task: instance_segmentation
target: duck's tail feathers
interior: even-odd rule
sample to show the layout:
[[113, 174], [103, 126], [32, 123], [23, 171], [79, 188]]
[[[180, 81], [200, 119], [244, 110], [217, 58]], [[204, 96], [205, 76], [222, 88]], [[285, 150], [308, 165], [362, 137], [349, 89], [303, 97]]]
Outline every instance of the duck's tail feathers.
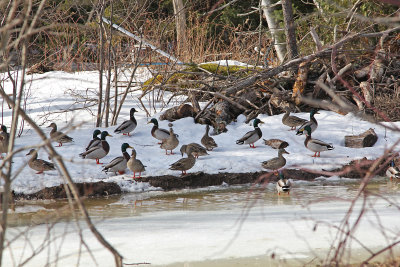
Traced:
[[238, 140], [237, 139], [236, 144], [240, 145], [244, 144], [244, 141], [242, 140]]
[[329, 144], [327, 147], [328, 150], [333, 150], [334, 149], [333, 145]]
[[78, 155], [82, 158], [85, 158], [86, 156], [85, 152], [82, 153]]
[[283, 193], [284, 192], [290, 191], [290, 186], [283, 186], [282, 189]]
[[296, 134], [297, 135], [303, 135], [304, 133], [304, 128], [302, 128], [298, 130]]

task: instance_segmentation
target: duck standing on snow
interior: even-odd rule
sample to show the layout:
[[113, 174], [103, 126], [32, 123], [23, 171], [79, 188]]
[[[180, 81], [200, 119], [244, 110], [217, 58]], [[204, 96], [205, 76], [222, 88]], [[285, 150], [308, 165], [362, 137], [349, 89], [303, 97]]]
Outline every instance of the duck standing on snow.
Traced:
[[7, 127], [5, 125], [1, 125], [0, 140], [0, 159], [3, 159], [2, 153], [7, 153], [8, 149], [9, 139], [9, 133], [7, 133]]
[[129, 161], [130, 157], [130, 156], [126, 151], [127, 148], [133, 148], [127, 143], [123, 143], [121, 146], [122, 156], [120, 156], [115, 158], [109, 163], [104, 166], [102, 171], [108, 172], [112, 172], [122, 174], [124, 174], [127, 167], [127, 162]]
[[[332, 145], [317, 139], [313, 139], [311, 136], [311, 127], [312, 126], [309, 125], [305, 126], [304, 130], [306, 134], [306, 138], [304, 142], [305, 147], [314, 152], [316, 153], [311, 157], [320, 157], [320, 152], [329, 150], [333, 150], [334, 148]], [[317, 154], [318, 152], [318, 156]]]
[[280, 147], [285, 148], [290, 145], [287, 142], [280, 139], [263, 139], [265, 145], [272, 147], [274, 149], [279, 149]]
[[297, 126], [300, 126], [306, 123], [307, 121], [307, 120], [300, 118], [296, 116], [290, 116], [290, 111], [289, 107], [285, 107], [285, 114], [282, 118], [282, 122], [283, 124], [288, 126], [292, 128], [289, 130], [295, 130]]
[[[152, 129], [151, 130], [151, 135], [155, 138], [161, 141], [170, 137], [169, 131], [162, 129], [158, 127], [158, 123], [157, 119], [153, 118], [147, 123], [153, 123], [154, 125]], [[161, 144], [160, 142], [159, 144]]]
[[35, 149], [31, 149], [26, 155], [30, 155], [32, 156], [28, 163], [28, 166], [34, 170], [39, 172], [35, 173], [38, 174], [40, 174], [44, 172], [45, 171], [55, 170], [55, 168], [54, 164], [41, 159], [38, 159], [38, 154], [36, 150]]
[[388, 168], [386, 172], [386, 176], [390, 178], [391, 181], [394, 178], [399, 179], [400, 177], [400, 172], [399, 168], [395, 165], [394, 159], [392, 159]]
[[278, 151], [278, 157], [273, 158], [269, 160], [262, 162], [262, 166], [263, 168], [272, 170], [276, 171], [286, 165], [286, 160], [283, 156], [283, 154], [288, 154], [290, 153], [286, 151], [283, 144], [281, 146]]
[[[141, 173], [145, 171], [145, 167], [140, 160], [136, 159], [136, 151], [133, 147], [132, 149], [131, 156], [127, 163], [127, 167], [134, 173], [133, 179], [138, 178], [141, 178]], [[139, 176], [137, 178], [136, 176], [137, 171], [139, 174]]]
[[279, 178], [276, 184], [276, 188], [279, 196], [281, 192], [287, 192], [289, 194], [291, 188], [291, 184], [289, 180], [286, 178], [284, 176], [280, 171], [279, 174]]
[[93, 138], [89, 143], [85, 150], [87, 151], [88, 150], [93, 147], [97, 146], [101, 143], [101, 139], [97, 136], [102, 133], [101, 132], [99, 129], [95, 129], [97, 130], [94, 130], [93, 134]]
[[81, 157], [83, 158], [92, 159], [96, 159], [96, 164], [103, 164], [99, 162], [99, 158], [100, 159], [104, 157], [109, 153], [110, 147], [107, 141], [106, 142], [106, 137], [108, 136], [112, 137], [107, 131], [103, 131], [101, 134], [101, 141], [99, 145], [91, 148], [88, 150], [80, 154]]
[[311, 132], [311, 133], [315, 131], [317, 129], [318, 125], [318, 123], [314, 116], [315, 114], [319, 114], [317, 110], [316, 109], [312, 109], [310, 112], [310, 120], [305, 123], [302, 125], [301, 125], [296, 134], [297, 135], [302, 135], [306, 126], [310, 126]]
[[51, 139], [59, 143], [60, 144], [56, 147], [60, 147], [65, 143], [73, 142], [73, 138], [70, 137], [62, 132], [58, 131], [57, 130], [57, 125], [53, 122], [46, 128], [52, 128], [50, 135]]
[[170, 165], [170, 170], [178, 170], [182, 171], [182, 175], [185, 175], [187, 170], [191, 169], [195, 164], [196, 160], [191, 151], [189, 149], [188, 153], [188, 157], [186, 158], [182, 158]]
[[182, 157], [184, 153], [189, 154], [187, 153], [191, 152], [195, 158], [197, 158], [200, 156], [210, 155], [207, 152], [206, 148], [205, 148], [199, 144], [195, 143], [191, 143], [187, 145], [182, 145], [182, 148], [181, 146], [180, 151], [182, 155]]
[[121, 133], [124, 135], [126, 135], [130, 136], [130, 132], [131, 132], [136, 128], [137, 124], [137, 122], [134, 116], [135, 111], [136, 112], [135, 108], [131, 108], [130, 113], [130, 120], [128, 120], [124, 121], [121, 125], [116, 128], [114, 132], [118, 134]]
[[209, 126], [207, 123], [206, 127], [206, 131], [204, 135], [201, 140], [202, 146], [203, 144], [206, 148], [206, 149], [210, 151], [217, 147], [219, 147], [218, 146], [212, 137], [209, 136]]
[[262, 132], [258, 125], [264, 123], [260, 119], [256, 118], [253, 122], [254, 130], [252, 131], [247, 132], [242, 138], [236, 141], [236, 144], [242, 145], [243, 144], [249, 144], [251, 148], [255, 148], [255, 147], [254, 143], [259, 140], [262, 136]]
[[[169, 136], [168, 138], [163, 140], [160, 146], [160, 148], [165, 149], [166, 153], [166, 155], [170, 155], [174, 154], [172, 150], [176, 148], [179, 144], [179, 139], [178, 141], [176, 134], [173, 132], [172, 123], [169, 132]], [[168, 152], [169, 149], [171, 152], [172, 153], [168, 154], [167, 150]]]

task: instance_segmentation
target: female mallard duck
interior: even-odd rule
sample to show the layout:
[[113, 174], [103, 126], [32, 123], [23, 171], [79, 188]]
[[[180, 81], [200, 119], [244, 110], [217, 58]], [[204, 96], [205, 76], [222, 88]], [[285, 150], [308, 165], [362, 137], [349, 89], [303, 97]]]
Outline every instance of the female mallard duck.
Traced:
[[278, 139], [267, 139], [269, 140], [263, 139], [265, 144], [266, 145], [272, 147], [274, 149], [279, 149], [282, 145], [282, 148], [285, 148], [290, 145], [285, 141]]
[[251, 148], [255, 148], [255, 147], [254, 143], [259, 140], [262, 136], [262, 132], [258, 125], [264, 123], [260, 119], [256, 118], [253, 123], [254, 129], [253, 131], [250, 131], [245, 134], [242, 138], [236, 141], [236, 144], [242, 145], [243, 144], [249, 144]]
[[85, 150], [87, 151], [88, 150], [93, 147], [97, 146], [101, 143], [101, 139], [97, 136], [102, 133], [101, 132], [99, 129], [96, 129], [93, 133], [93, 138], [89, 143]]
[[287, 192], [289, 194], [291, 187], [291, 182], [286, 178], [284, 176], [280, 171], [279, 174], [279, 178], [276, 184], [276, 188], [279, 196], [281, 192]]
[[182, 171], [182, 175], [185, 175], [187, 170], [191, 169], [195, 164], [196, 160], [191, 151], [188, 151], [188, 157], [186, 158], [182, 158], [175, 162], [176, 163], [171, 164], [169, 169], [172, 170], [178, 170]]
[[[145, 171], [145, 167], [140, 160], [136, 159], [136, 151], [133, 147], [132, 150], [131, 156], [127, 163], [127, 167], [134, 173], [133, 179], [138, 178], [141, 178], [141, 173]], [[137, 171], [139, 174], [139, 176], [137, 178], [136, 176]]]
[[199, 158], [197, 157], [202, 156], [208, 155], [206, 148], [205, 148], [199, 144], [195, 143], [191, 143], [187, 145], [182, 145], [182, 148], [181, 146], [180, 151], [182, 155], [182, 157], [184, 153], [188, 154], [189, 152], [190, 150], [191, 152], [195, 158]]
[[209, 136], [209, 128], [210, 128], [208, 124], [206, 126], [206, 131], [204, 135], [201, 140], [201, 142], [206, 148], [206, 149], [210, 151], [217, 147], [219, 147], [218, 146], [212, 137]]
[[314, 116], [315, 114], [319, 114], [317, 110], [316, 109], [312, 109], [310, 112], [310, 120], [305, 123], [302, 125], [301, 125], [296, 134], [297, 135], [302, 135], [306, 126], [310, 126], [311, 132], [311, 133], [315, 131], [317, 129], [318, 125], [318, 123]]
[[[311, 157], [320, 157], [320, 152], [329, 150], [333, 150], [334, 148], [332, 145], [317, 139], [312, 139], [311, 134], [312, 130], [310, 125], [306, 125], [308, 126], [305, 126], [304, 130], [306, 134], [306, 138], [304, 142], [305, 147], [314, 152], [316, 153]], [[317, 154], [318, 152], [318, 156]]]
[[103, 131], [101, 134], [101, 141], [99, 145], [91, 148], [88, 150], [80, 154], [81, 157], [83, 158], [92, 159], [96, 159], [96, 164], [103, 164], [99, 162], [99, 158], [100, 159], [104, 157], [109, 153], [110, 147], [107, 141], [106, 142], [106, 137], [108, 136], [112, 137], [107, 131]]
[[[151, 131], [152, 136], [157, 139], [161, 141], [170, 137], [169, 131], [168, 131], [164, 129], [158, 128], [158, 123], [157, 119], [153, 118], [147, 123], [153, 123], [154, 125]], [[160, 142], [159, 144], [161, 144]]]
[[126, 151], [127, 148], [133, 148], [127, 143], [123, 143], [121, 146], [122, 156], [120, 156], [115, 158], [109, 163], [104, 166], [102, 171], [108, 172], [112, 172], [122, 174], [124, 174], [127, 167], [127, 162], [129, 161], [130, 157], [130, 156]]
[[130, 113], [130, 120], [128, 120], [124, 121], [121, 125], [116, 128], [114, 132], [118, 134], [121, 133], [123, 133], [123, 135], [127, 135], [130, 136], [130, 132], [131, 132], [136, 128], [137, 124], [137, 122], [134, 116], [135, 111], [136, 112], [135, 108], [131, 108]]
[[0, 140], [0, 159], [3, 159], [2, 153], [7, 153], [8, 149], [9, 139], [9, 133], [7, 133], [7, 127], [5, 125], [1, 125]]
[[283, 156], [283, 154], [288, 154], [290, 153], [286, 151], [284, 147], [280, 147], [278, 151], [278, 157], [273, 158], [269, 160], [262, 162], [262, 167], [266, 169], [273, 170], [275, 171], [281, 168], [286, 165], [286, 160]]
[[171, 126], [169, 132], [169, 136], [168, 138], [163, 140], [160, 146], [160, 148], [165, 149], [166, 153], [166, 155], [169, 155], [167, 151], [169, 150], [171, 151], [170, 155], [174, 154], [172, 150], [176, 148], [179, 144], [179, 140], [178, 140], [176, 135], [173, 130]]
[[400, 177], [400, 172], [399, 168], [395, 165], [394, 159], [392, 159], [388, 168], [386, 172], [386, 176], [390, 178], [391, 181], [394, 178], [399, 179]]
[[35, 149], [31, 149], [27, 155], [32, 155], [32, 156], [28, 163], [29, 167], [36, 171], [39, 171], [35, 174], [40, 174], [44, 172], [45, 171], [55, 170], [55, 168], [54, 164], [41, 159], [36, 158], [38, 157], [37, 151]]
[[296, 116], [290, 116], [290, 110], [287, 106], [285, 109], [285, 111], [286, 111], [284, 116], [282, 118], [282, 122], [283, 124], [288, 126], [292, 128], [289, 130], [295, 130], [297, 126], [300, 126], [306, 123], [307, 121], [307, 120], [300, 118]]
[[51, 127], [52, 129], [50, 133], [50, 135], [51, 139], [59, 143], [60, 144], [56, 147], [60, 147], [65, 143], [73, 142], [73, 138], [70, 137], [62, 132], [58, 131], [57, 130], [57, 125], [53, 122], [47, 127], [49, 128]]

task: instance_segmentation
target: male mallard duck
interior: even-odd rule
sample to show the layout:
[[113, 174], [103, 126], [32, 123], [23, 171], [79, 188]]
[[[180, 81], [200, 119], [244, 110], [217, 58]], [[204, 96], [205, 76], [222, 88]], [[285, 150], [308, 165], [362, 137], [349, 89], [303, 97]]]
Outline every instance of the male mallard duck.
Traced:
[[314, 116], [315, 114], [319, 114], [317, 110], [316, 109], [312, 109], [310, 112], [310, 120], [305, 123], [299, 127], [298, 131], [297, 131], [296, 135], [302, 135], [306, 126], [310, 126], [311, 132], [311, 133], [315, 131], [317, 129], [318, 125], [318, 123]]
[[188, 151], [188, 157], [186, 158], [182, 158], [170, 165], [170, 170], [178, 170], [182, 171], [182, 175], [185, 175], [187, 170], [191, 169], [195, 164], [196, 160], [191, 151]]
[[54, 164], [41, 159], [36, 158], [38, 157], [37, 151], [35, 149], [31, 149], [27, 155], [32, 155], [32, 156], [28, 163], [29, 167], [33, 169], [34, 170], [39, 171], [35, 174], [40, 174], [44, 172], [45, 171], [55, 170], [55, 168]]
[[57, 130], [57, 125], [53, 122], [46, 128], [52, 128], [50, 135], [51, 139], [59, 143], [60, 144], [56, 147], [59, 147], [63, 145], [63, 143], [66, 143], [73, 142], [73, 138], [70, 137], [62, 132], [58, 131]]
[[271, 147], [275, 149], [279, 149], [282, 145], [282, 148], [285, 148], [290, 145], [285, 141], [278, 139], [267, 139], [269, 140], [263, 139], [265, 144], [266, 145]]
[[[170, 137], [169, 131], [168, 131], [164, 129], [158, 128], [158, 123], [157, 119], [153, 118], [147, 123], [153, 123], [154, 125], [151, 131], [152, 136], [157, 139], [161, 141]], [[159, 144], [161, 144], [160, 142]]]
[[[305, 126], [304, 130], [306, 134], [306, 138], [304, 142], [305, 147], [314, 152], [316, 153], [311, 157], [320, 157], [320, 152], [329, 150], [333, 150], [334, 148], [332, 145], [317, 139], [312, 139], [311, 134], [311, 127], [312, 126], [309, 125]], [[317, 154], [318, 152], [318, 156]]]
[[252, 131], [247, 132], [242, 138], [236, 141], [236, 144], [242, 145], [243, 144], [249, 144], [251, 148], [255, 148], [255, 147], [254, 143], [259, 140], [262, 136], [262, 132], [258, 125], [264, 123], [260, 119], [256, 118], [253, 122], [254, 130]]
[[283, 124], [288, 126], [292, 128], [289, 130], [295, 130], [297, 126], [300, 126], [306, 123], [307, 121], [307, 120], [300, 118], [296, 116], [290, 116], [290, 110], [287, 106], [285, 109], [285, 111], [286, 111], [284, 116], [282, 118], [282, 122]]
[[197, 157], [202, 156], [208, 155], [206, 148], [205, 148], [199, 144], [195, 143], [191, 143], [187, 145], [182, 145], [182, 148], [181, 146], [180, 151], [183, 157], [184, 152], [185, 153], [188, 154], [190, 150], [191, 152], [195, 158], [199, 158]]
[[0, 140], [0, 159], [4, 158], [3, 157], [2, 154], [5, 153], [7, 153], [8, 149], [9, 139], [9, 133], [7, 133], [7, 127], [5, 125], [1, 125]]
[[394, 178], [399, 179], [400, 177], [400, 172], [399, 168], [395, 165], [394, 159], [392, 159], [388, 168], [386, 172], [386, 176], [390, 178], [391, 181]]
[[101, 132], [99, 129], [96, 129], [93, 133], [93, 138], [89, 143], [85, 150], [87, 151], [88, 150], [93, 147], [97, 146], [101, 143], [101, 139], [97, 136], [102, 133]]
[[269, 160], [262, 162], [262, 167], [266, 169], [274, 170], [275, 171], [281, 168], [286, 165], [286, 160], [283, 156], [282, 154], [289, 154], [289, 152], [287, 152], [283, 146], [279, 148], [278, 153], [278, 157], [273, 158]]
[[173, 152], [172, 150], [176, 148], [179, 144], [179, 140], [178, 140], [176, 135], [173, 130], [171, 126], [169, 132], [169, 136], [168, 138], [163, 140], [160, 146], [160, 148], [165, 149], [166, 153], [166, 155], [169, 155], [167, 151], [169, 150], [172, 152], [170, 153], [172, 156]]
[[103, 131], [101, 134], [101, 143], [97, 146], [93, 147], [79, 155], [83, 158], [92, 159], [96, 159], [96, 164], [103, 164], [99, 162], [99, 158], [100, 159], [104, 157], [109, 153], [110, 147], [107, 141], [106, 142], [106, 137], [108, 136], [112, 137], [107, 131]]
[[127, 162], [129, 161], [130, 157], [130, 156], [126, 151], [127, 148], [133, 148], [127, 143], [123, 143], [121, 146], [122, 156], [117, 157], [115, 158], [109, 163], [104, 166], [102, 171], [108, 172], [112, 172], [116, 173], [117, 172], [120, 174], [124, 174], [127, 167]]
[[281, 192], [287, 192], [289, 194], [291, 187], [291, 182], [286, 178], [284, 176], [280, 171], [279, 174], [279, 178], [276, 184], [276, 188], [279, 196]]
[[[141, 173], [145, 171], [145, 167], [140, 160], [136, 159], [136, 151], [133, 147], [132, 150], [131, 156], [127, 163], [127, 167], [134, 173], [133, 179], [138, 178], [141, 178]], [[137, 177], [136, 176], [136, 172], [139, 172], [139, 176]]]
[[136, 128], [137, 124], [137, 122], [134, 116], [135, 111], [136, 112], [135, 108], [131, 108], [130, 113], [130, 120], [128, 120], [124, 121], [121, 125], [116, 128], [114, 132], [118, 134], [121, 133], [123, 133], [123, 135], [127, 135], [130, 136], [130, 132], [131, 132]]
[[206, 127], [206, 131], [203, 137], [202, 136], [201, 142], [206, 148], [206, 149], [210, 151], [217, 147], [219, 147], [218, 146], [212, 137], [209, 136], [209, 126], [207, 123]]

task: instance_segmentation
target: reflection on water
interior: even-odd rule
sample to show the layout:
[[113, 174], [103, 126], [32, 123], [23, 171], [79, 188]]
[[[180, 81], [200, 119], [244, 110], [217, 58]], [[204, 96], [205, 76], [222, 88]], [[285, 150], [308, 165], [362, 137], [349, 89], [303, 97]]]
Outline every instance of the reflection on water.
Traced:
[[[224, 186], [164, 192], [156, 191], [137, 193], [129, 193], [118, 196], [86, 199], [85, 203], [91, 217], [99, 219], [117, 217], [140, 216], [145, 213], [186, 210], [202, 211], [243, 209], [255, 206], [269, 207], [285, 206], [292, 205], [305, 206], [310, 203], [332, 201], [350, 201], [357, 193], [361, 180], [357, 179], [320, 179], [311, 182], [299, 181], [292, 183], [292, 189], [289, 196], [284, 193], [278, 196], [275, 190], [275, 184], [271, 183], [267, 185], [252, 185]], [[57, 220], [65, 220], [71, 218], [68, 201], [64, 200], [18, 202], [16, 213], [10, 213], [10, 226], [16, 226], [45, 223], [50, 219]], [[376, 194], [382, 194], [387, 197], [399, 195], [399, 183], [382, 178], [377, 178], [370, 182], [367, 188], [369, 192]]]

